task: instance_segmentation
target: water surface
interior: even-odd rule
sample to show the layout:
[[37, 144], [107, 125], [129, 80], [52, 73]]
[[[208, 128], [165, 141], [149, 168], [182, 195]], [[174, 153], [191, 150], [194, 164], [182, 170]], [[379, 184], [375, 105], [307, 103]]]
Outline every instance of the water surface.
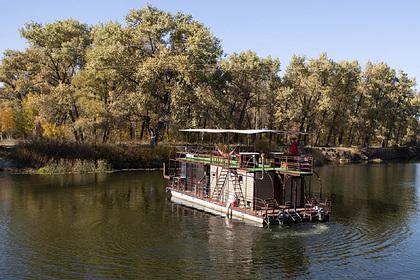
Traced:
[[35, 176], [23, 175], [0, 175], [0, 277], [7, 279], [146, 279], [159, 278], [182, 279], [254, 279], [305, 278], [328, 279], [332, 278], [367, 279], [420, 278], [420, 163], [331, 166], [319, 168], [318, 172], [323, 179], [324, 191], [333, 196], [335, 203], [330, 223], [258, 228], [239, 222], [235, 222], [170, 203], [165, 194], [165, 182], [159, 172], [144, 172], [78, 175]]

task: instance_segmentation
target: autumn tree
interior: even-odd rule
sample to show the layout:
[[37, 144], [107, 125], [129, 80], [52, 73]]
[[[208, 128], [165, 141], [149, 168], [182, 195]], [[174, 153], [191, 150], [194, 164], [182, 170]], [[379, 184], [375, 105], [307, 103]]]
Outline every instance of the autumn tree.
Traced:
[[280, 91], [279, 102], [282, 104], [277, 113], [279, 119], [279, 123], [288, 129], [309, 133], [314, 132], [316, 138], [315, 143], [319, 143], [320, 137], [325, 133], [323, 123], [329, 111], [326, 99], [331, 89], [331, 81], [333, 73], [334, 65], [333, 61], [328, 58], [325, 53], [318, 58], [307, 61], [306, 57], [298, 56], [293, 56], [290, 63], [286, 69], [283, 82], [283, 86]]
[[203, 25], [188, 15], [180, 13], [173, 15], [148, 6], [144, 9], [131, 11], [126, 18], [128, 31], [133, 42], [132, 47], [142, 54], [138, 60], [136, 70], [130, 78], [143, 98], [146, 109], [146, 116], [149, 121], [149, 129], [151, 136], [151, 143], [155, 145], [160, 138], [162, 132], [172, 121], [185, 124], [187, 119], [192, 116], [192, 108], [194, 108], [194, 101], [195, 87], [205, 82], [206, 72], [201, 70], [215, 65], [222, 52], [220, 47], [219, 40]]
[[273, 125], [273, 112], [271, 108], [277, 106], [274, 104], [275, 100], [274, 93], [279, 82], [280, 63], [278, 59], [274, 59], [270, 57], [263, 58], [258, 56], [255, 52], [249, 51], [245, 52], [232, 54], [228, 58], [221, 61], [221, 68], [226, 76], [226, 86], [223, 98], [226, 106], [225, 111], [225, 117], [231, 127], [240, 129], [247, 128], [253, 128], [258, 129]]
[[10, 92], [10, 96], [21, 103], [27, 94], [31, 93], [37, 96], [37, 106], [43, 121], [61, 125], [70, 123], [76, 141], [84, 141], [83, 133], [77, 126], [77, 121], [79, 117], [79, 110], [72, 83], [73, 77], [83, 68], [85, 61], [85, 52], [90, 43], [89, 27], [74, 20], [65, 20], [43, 25], [31, 22], [25, 25], [21, 32], [22, 37], [26, 39], [29, 45], [27, 49], [21, 52], [11, 51], [6, 51], [5, 56], [2, 62], [1, 79], [5, 86], [6, 91]]
[[261, 57], [251, 50], [224, 56], [219, 41], [208, 28], [188, 14], [172, 14], [147, 5], [144, 9], [130, 10], [123, 23], [109, 22], [89, 26], [72, 19], [43, 24], [31, 22], [22, 27], [21, 34], [29, 46], [23, 51], [6, 50], [0, 63], [0, 128], [3, 135], [25, 138], [45, 137], [68, 141], [116, 142], [120, 140], [139, 141], [149, 136], [151, 145], [156, 145], [160, 140], [175, 141], [180, 139], [177, 129], [188, 127], [255, 129], [264, 128], [308, 132], [299, 139], [305, 144], [326, 145], [377, 145], [388, 146], [415, 143], [419, 132], [420, 100], [415, 81], [404, 72], [395, 70], [385, 63], [368, 63], [362, 68], [357, 61], [334, 61], [324, 53], [314, 59], [295, 55], [280, 76], [280, 60], [270, 57]]

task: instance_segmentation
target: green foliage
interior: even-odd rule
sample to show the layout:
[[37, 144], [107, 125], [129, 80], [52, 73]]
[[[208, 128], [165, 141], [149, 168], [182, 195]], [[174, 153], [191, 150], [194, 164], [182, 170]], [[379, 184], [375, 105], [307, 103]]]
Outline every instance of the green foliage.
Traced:
[[[155, 145], [162, 140], [176, 142], [182, 138], [177, 129], [186, 127], [231, 128], [265, 128], [308, 132], [311, 136], [300, 136], [300, 141], [320, 145], [375, 145], [390, 146], [416, 143], [419, 132], [420, 98], [415, 89], [415, 80], [383, 63], [369, 63], [363, 68], [355, 61], [334, 61], [324, 54], [310, 60], [303, 56], [294, 56], [280, 78], [280, 62], [277, 58], [261, 57], [251, 51], [236, 53], [224, 58], [220, 42], [209, 29], [190, 15], [181, 13], [172, 14], [147, 5], [144, 9], [130, 10], [123, 23], [109, 22], [90, 26], [71, 19], [46, 24], [28, 23], [20, 30], [29, 47], [22, 51], [6, 50], [0, 65], [0, 109], [0, 135], [35, 140], [52, 140], [62, 143], [70, 141], [90, 144], [105, 143], [150, 143]], [[153, 154], [153, 150], [133, 151], [137, 158], [121, 148], [122, 155], [133, 160], [144, 159]]]
[[356, 61], [350, 62], [345, 61], [338, 63], [330, 59], [323, 53], [319, 58], [307, 60], [303, 57], [293, 57], [291, 62], [287, 68], [277, 99], [279, 103], [277, 114], [278, 125], [290, 129], [313, 133], [312, 139], [304, 138], [305, 142], [310, 140], [316, 145], [351, 145], [358, 144], [363, 146], [377, 144], [388, 146], [391, 139], [393, 143], [403, 144], [403, 140], [408, 131], [408, 124], [414, 122], [419, 111], [410, 102], [419, 97], [414, 88], [415, 84], [414, 79], [409, 79], [403, 71], [397, 73], [384, 63], [368, 63], [363, 71]]
[[57, 161], [51, 161], [46, 165], [38, 169], [37, 172], [39, 174], [54, 174], [75, 173], [93, 173], [106, 172], [111, 170], [110, 165], [106, 161], [102, 160], [95, 161], [87, 160], [75, 160], [61, 159]]
[[266, 127], [273, 128], [273, 121], [275, 109], [273, 90], [279, 85], [280, 81], [278, 74], [280, 70], [280, 63], [278, 59], [274, 59], [270, 57], [264, 58], [258, 57], [256, 53], [250, 51], [237, 54], [235, 53], [220, 63], [226, 79], [225, 93], [221, 99], [220, 108], [224, 108], [223, 115], [225, 123], [224, 127], [240, 128], [252, 127], [256, 129]]

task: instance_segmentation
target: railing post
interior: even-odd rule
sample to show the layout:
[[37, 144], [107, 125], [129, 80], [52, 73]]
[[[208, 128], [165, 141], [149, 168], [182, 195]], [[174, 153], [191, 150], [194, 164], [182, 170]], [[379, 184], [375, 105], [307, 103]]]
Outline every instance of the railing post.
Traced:
[[312, 156], [312, 158], [311, 162], [312, 160], [311, 165], [311, 173], [315, 172], [314, 171], [314, 166], [315, 162]]

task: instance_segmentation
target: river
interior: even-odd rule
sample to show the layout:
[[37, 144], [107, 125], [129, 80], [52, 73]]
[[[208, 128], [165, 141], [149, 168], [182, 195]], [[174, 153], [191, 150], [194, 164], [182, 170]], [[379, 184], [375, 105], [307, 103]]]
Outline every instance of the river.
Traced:
[[39, 176], [35, 175], [14, 175], [0, 174], [0, 279], [144, 279], [276, 279], [285, 278], [338, 279], [394, 278], [420, 279], [420, 164], [416, 163], [327, 166], [317, 169], [323, 181], [324, 191], [334, 198], [333, 212], [330, 222], [321, 224], [308, 224], [260, 228], [222, 218], [170, 203], [166, 198], [164, 181], [160, 172], [139, 172], [104, 174]]

